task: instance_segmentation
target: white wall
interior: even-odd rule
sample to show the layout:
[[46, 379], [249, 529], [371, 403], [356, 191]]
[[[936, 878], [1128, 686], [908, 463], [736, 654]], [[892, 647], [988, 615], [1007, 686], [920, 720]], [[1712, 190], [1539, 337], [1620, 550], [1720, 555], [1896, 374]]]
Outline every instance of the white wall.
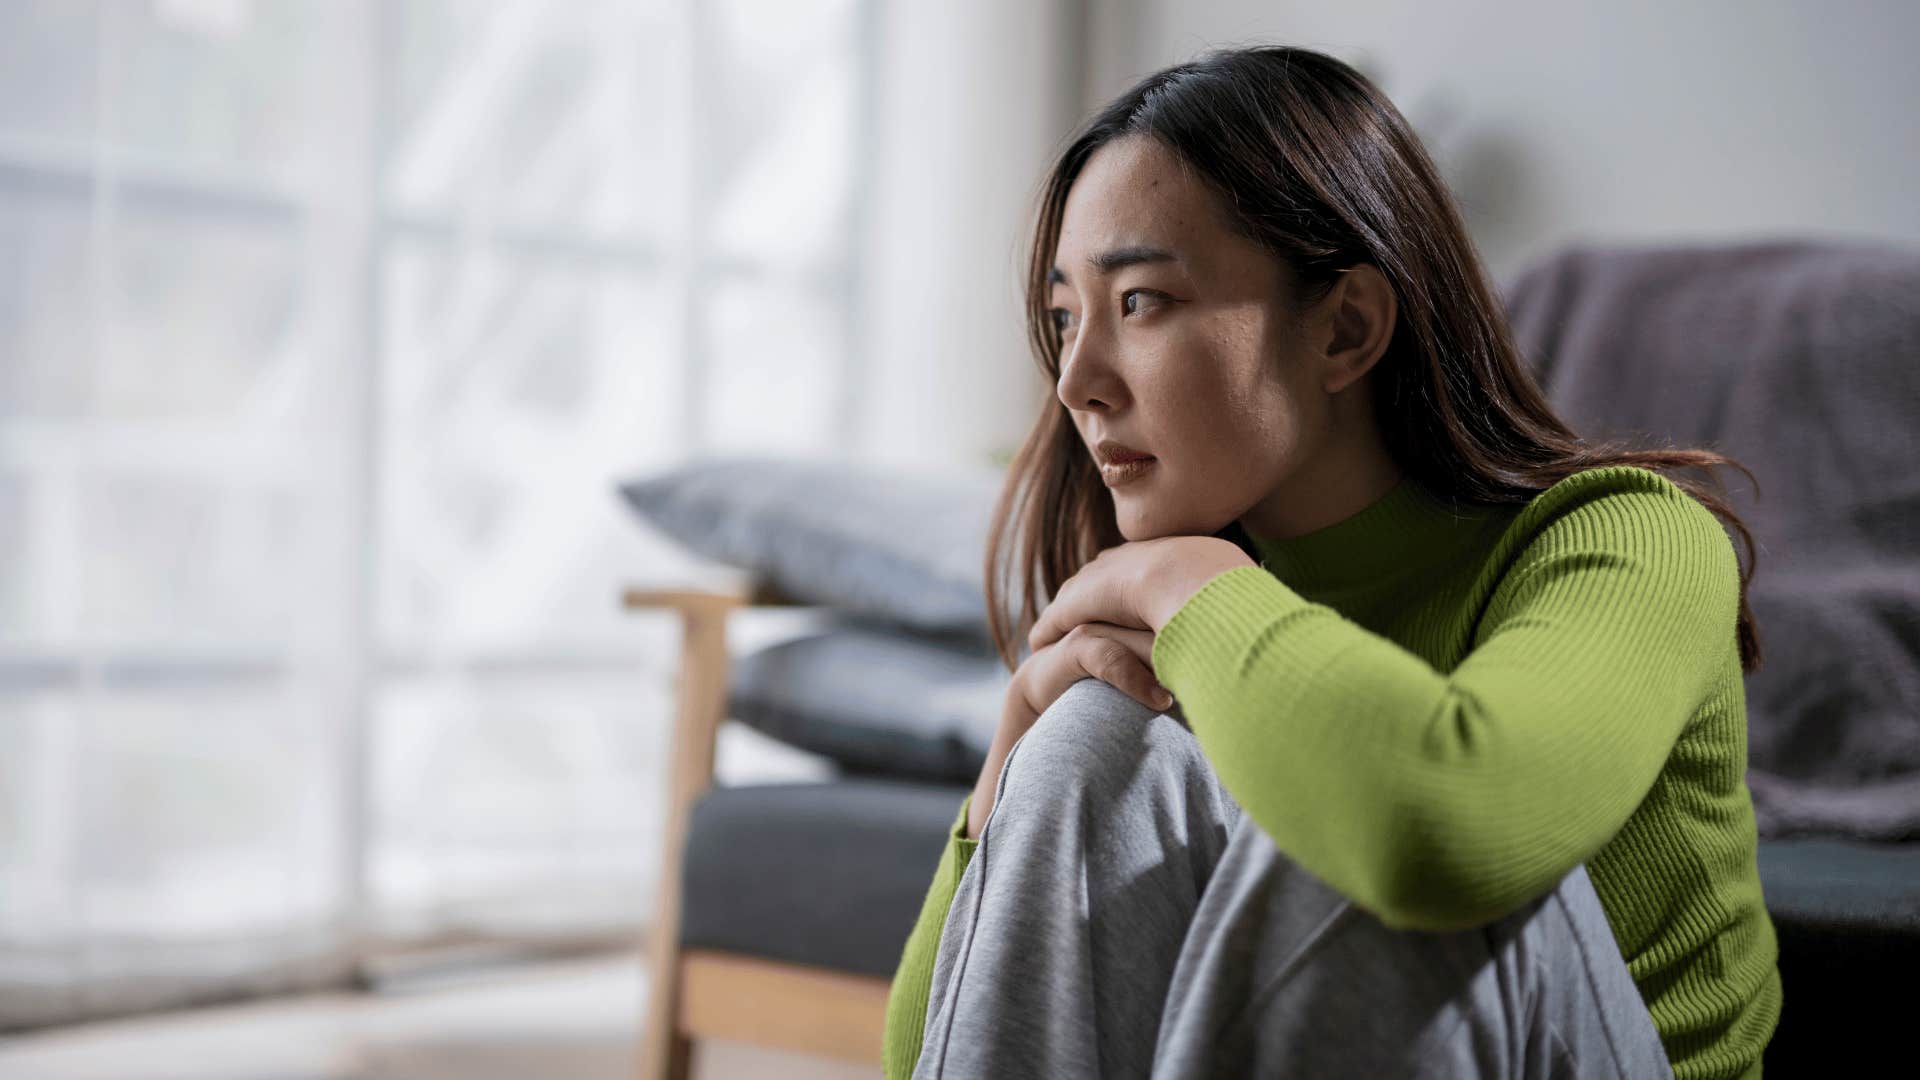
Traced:
[[1538, 4], [1516, 0], [1297, 2], [1257, 0], [1122, 0], [1091, 3], [1092, 16], [1106, 26], [1088, 60], [1087, 106], [1105, 100], [1139, 76], [1213, 46], [1269, 42], [1301, 45], [1332, 53], [1367, 70], [1418, 128], [1462, 202], [1485, 259], [1498, 275], [1572, 238], [1661, 240], [1790, 234], [1865, 237], [1920, 244], [1920, 142], [1913, 119], [1920, 96], [1920, 69], [1910, 59], [1920, 35], [1920, 3], [1798, 3], [1709, 0], [1680, 4]]
[[1030, 426], [1046, 390], [1025, 344], [1020, 306], [1022, 253], [1036, 189], [1052, 152], [1071, 126], [1076, 85], [1068, 38], [1072, 4], [978, 0], [965, 4], [883, 3], [877, 160], [868, 186], [874, 195], [860, 321], [869, 356], [857, 456], [891, 464], [938, 467], [985, 463], [992, 452], [1016, 446]]

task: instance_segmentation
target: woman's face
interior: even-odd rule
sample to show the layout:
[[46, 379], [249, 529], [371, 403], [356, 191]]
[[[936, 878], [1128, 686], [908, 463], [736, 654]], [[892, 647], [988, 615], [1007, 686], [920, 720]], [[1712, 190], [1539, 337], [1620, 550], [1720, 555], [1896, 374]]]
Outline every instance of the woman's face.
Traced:
[[1113, 496], [1120, 532], [1129, 540], [1216, 532], [1274, 494], [1327, 437], [1331, 414], [1324, 356], [1316, 362], [1310, 334], [1294, 328], [1281, 261], [1229, 227], [1216, 195], [1157, 139], [1126, 136], [1095, 151], [1067, 195], [1054, 262], [1049, 306], [1063, 337], [1056, 395], [1067, 408], [1088, 452], [1100, 460], [1099, 443], [1109, 439], [1153, 458], [1131, 476], [1101, 470]]

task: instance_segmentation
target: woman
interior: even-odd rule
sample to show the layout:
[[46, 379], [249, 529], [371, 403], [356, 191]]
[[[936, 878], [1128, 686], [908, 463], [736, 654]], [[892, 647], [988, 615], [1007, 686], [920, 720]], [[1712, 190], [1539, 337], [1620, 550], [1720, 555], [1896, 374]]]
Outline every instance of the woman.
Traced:
[[[1775, 938], [1762, 901], [1746, 760], [1743, 677], [1761, 658], [1747, 593], [1753, 542], [1724, 500], [1676, 471], [1739, 464], [1708, 451], [1587, 444], [1554, 415], [1526, 370], [1455, 207], [1405, 120], [1376, 88], [1340, 61], [1298, 48], [1217, 51], [1147, 78], [1097, 114], [1063, 151], [1043, 190], [1028, 284], [1029, 338], [1057, 391], [1014, 463], [987, 555], [990, 619], [1013, 682], [987, 764], [964, 804], [892, 986], [885, 1049], [888, 1076], [1549, 1075], [1723, 1077], [1755, 1075], [1781, 1005]], [[1017, 627], [1003, 615], [1002, 571], [1023, 587]], [[1745, 572], [1717, 515], [1739, 532], [1748, 552]]]

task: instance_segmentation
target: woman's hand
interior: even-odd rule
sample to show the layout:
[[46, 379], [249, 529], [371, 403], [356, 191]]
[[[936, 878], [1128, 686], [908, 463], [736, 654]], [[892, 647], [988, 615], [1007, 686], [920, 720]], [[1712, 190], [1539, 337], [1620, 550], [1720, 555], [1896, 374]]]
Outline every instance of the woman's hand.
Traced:
[[1034, 651], [1021, 663], [1009, 686], [1003, 715], [969, 804], [967, 837], [978, 838], [992, 806], [1001, 769], [1014, 743], [1073, 684], [1086, 677], [1097, 677], [1159, 712], [1172, 706], [1172, 695], [1160, 685], [1151, 670], [1152, 632], [1095, 622], [1073, 626], [1057, 641]]
[[1152, 671], [1152, 646], [1158, 631], [1179, 607], [1213, 576], [1239, 566], [1256, 565], [1236, 544], [1219, 538], [1186, 535], [1124, 543], [1105, 550], [1061, 586], [1028, 635], [1031, 652], [1013, 676], [1003, 716], [969, 804], [967, 837], [978, 838], [992, 806], [998, 777], [1011, 746], [1069, 686], [1085, 677], [1099, 678], [1154, 709], [1165, 712], [1174, 700]]
[[1028, 643], [1035, 651], [1062, 638], [1076, 626], [1096, 622], [1157, 633], [1186, 600], [1212, 577], [1235, 567], [1256, 565], [1237, 544], [1216, 537], [1184, 535], [1124, 543], [1104, 550], [1059, 588], [1029, 634]]

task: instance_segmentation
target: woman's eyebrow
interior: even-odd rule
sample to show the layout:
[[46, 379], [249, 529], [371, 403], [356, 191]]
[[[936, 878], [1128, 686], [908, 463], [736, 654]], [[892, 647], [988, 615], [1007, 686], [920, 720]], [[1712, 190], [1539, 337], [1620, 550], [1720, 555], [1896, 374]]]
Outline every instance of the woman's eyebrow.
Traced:
[[[1099, 274], [1108, 274], [1127, 266], [1146, 263], [1176, 261], [1176, 256], [1170, 251], [1148, 245], [1129, 245], [1088, 256], [1087, 263]], [[1067, 277], [1057, 265], [1050, 269], [1048, 280], [1050, 284], [1067, 284]]]

